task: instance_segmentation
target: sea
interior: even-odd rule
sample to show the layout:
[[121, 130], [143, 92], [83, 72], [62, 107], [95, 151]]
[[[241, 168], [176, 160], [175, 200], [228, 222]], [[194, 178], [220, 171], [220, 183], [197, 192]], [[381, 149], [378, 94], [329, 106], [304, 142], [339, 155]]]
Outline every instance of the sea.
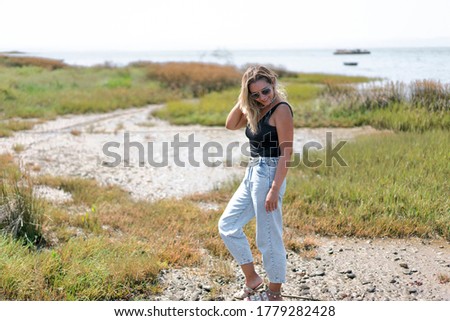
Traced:
[[[403, 82], [407, 83], [417, 80], [435, 80], [444, 83], [450, 83], [450, 47], [424, 47], [420, 48], [357, 48], [371, 51], [370, 54], [346, 55], [334, 55], [335, 49], [356, 49], [354, 48], [319, 49], [254, 50], [229, 50], [225, 49], [207, 50], [171, 51], [55, 51], [27, 52], [26, 55], [60, 59], [71, 65], [88, 66], [107, 64], [118, 66], [125, 66], [132, 62], [141, 61], [164, 62], [174, 61], [191, 62], [204, 62], [224, 64], [230, 64], [240, 67], [253, 63], [268, 64], [296, 72], [319, 73], [366, 76], [382, 79], [386, 81]], [[343, 63], [352, 63], [357, 65], [349, 66]]]

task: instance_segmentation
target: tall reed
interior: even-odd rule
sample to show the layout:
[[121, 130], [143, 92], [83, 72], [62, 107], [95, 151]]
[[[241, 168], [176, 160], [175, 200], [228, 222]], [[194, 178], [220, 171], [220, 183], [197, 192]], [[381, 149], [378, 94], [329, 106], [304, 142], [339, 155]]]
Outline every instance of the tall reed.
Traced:
[[42, 218], [43, 213], [38, 200], [34, 197], [30, 180], [25, 181], [17, 177], [3, 178], [0, 184], [0, 230], [4, 233], [11, 236], [15, 239], [20, 239], [27, 243], [35, 245], [44, 243], [42, 228]]

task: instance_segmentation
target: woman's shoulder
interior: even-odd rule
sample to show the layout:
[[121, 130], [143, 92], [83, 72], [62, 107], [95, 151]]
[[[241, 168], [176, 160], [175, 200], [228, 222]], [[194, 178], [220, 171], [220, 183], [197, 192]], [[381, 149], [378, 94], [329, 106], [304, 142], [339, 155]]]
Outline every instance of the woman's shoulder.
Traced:
[[286, 101], [280, 101], [275, 105], [273, 109], [273, 113], [275, 113], [277, 110], [283, 110], [281, 112], [279, 111], [278, 112], [277, 114], [286, 113], [289, 109], [289, 111], [292, 117], [293, 116], [293, 112], [292, 108], [288, 102]]

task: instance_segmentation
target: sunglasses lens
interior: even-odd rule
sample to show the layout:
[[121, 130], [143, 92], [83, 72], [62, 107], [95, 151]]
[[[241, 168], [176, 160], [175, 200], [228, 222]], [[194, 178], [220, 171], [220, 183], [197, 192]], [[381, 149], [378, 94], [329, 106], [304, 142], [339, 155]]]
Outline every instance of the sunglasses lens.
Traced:
[[266, 96], [270, 94], [271, 90], [271, 89], [269, 86], [268, 88], [264, 88], [261, 92], [261, 94], [260, 93], [256, 92], [257, 93], [252, 93], [250, 96], [251, 98], [257, 100], [255, 99], [259, 99], [261, 95], [262, 93], [262, 95]]
[[265, 90], [264, 88], [261, 92], [263, 95], [268, 96], [266, 95], [270, 94], [271, 90], [271, 88], [267, 88]]

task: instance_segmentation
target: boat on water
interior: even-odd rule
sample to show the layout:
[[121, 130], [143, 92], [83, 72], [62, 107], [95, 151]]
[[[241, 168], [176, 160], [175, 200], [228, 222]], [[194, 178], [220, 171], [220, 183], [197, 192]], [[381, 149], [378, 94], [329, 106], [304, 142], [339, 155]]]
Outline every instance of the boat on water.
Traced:
[[369, 50], [355, 49], [339, 49], [334, 52], [335, 55], [340, 55], [357, 54], [370, 54], [370, 52]]
[[358, 62], [344, 62], [343, 64], [346, 66], [357, 66], [358, 64]]

